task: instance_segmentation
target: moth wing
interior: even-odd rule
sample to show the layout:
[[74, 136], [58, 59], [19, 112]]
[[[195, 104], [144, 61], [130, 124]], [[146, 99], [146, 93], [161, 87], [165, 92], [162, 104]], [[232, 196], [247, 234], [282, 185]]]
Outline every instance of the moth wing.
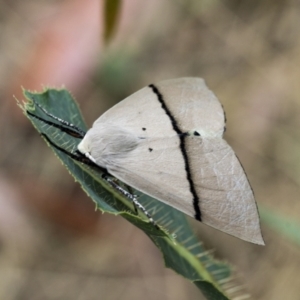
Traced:
[[[168, 204], [189, 215], [194, 217], [198, 204], [203, 222], [229, 234], [254, 243], [263, 244], [263, 240], [261, 235], [257, 210], [253, 194], [245, 174], [233, 151], [222, 138], [225, 124], [224, 112], [220, 103], [213, 93], [207, 88], [203, 80], [199, 78], [181, 78], [164, 81], [144, 88], [130, 96], [113, 107], [97, 119], [83, 140], [82, 146], [94, 146], [95, 150], [91, 152], [93, 158], [111, 174], [133, 187]], [[109, 151], [105, 159], [100, 144], [103, 128], [106, 132], [106, 137], [121, 153]], [[135, 136], [138, 141], [138, 145], [127, 152], [121, 150], [129, 146], [129, 136]], [[120, 137], [105, 130], [112, 127], [115, 133], [120, 131]], [[185, 135], [193, 133], [200, 136]]]
[[[179, 129], [183, 132], [196, 130], [203, 136], [222, 136], [224, 131], [225, 121], [224, 112], [220, 103], [216, 97], [207, 87], [203, 79], [199, 78], [188, 77], [163, 81], [156, 84], [148, 86], [136, 92], [114, 106], [98, 118], [95, 122], [93, 127], [101, 126], [101, 124], [113, 124], [126, 129], [139, 135], [143, 135], [147, 134], [153, 137], [165, 137], [174, 135], [174, 128], [170, 118], [170, 114], [176, 122]], [[162, 97], [165, 104], [168, 109], [169, 115], [168, 115], [159, 98], [157, 93], [155, 93], [153, 87], [155, 87]]]
[[[260, 229], [259, 218], [253, 193], [242, 167], [231, 147], [221, 138], [204, 139], [196, 136], [186, 136], [185, 141], [190, 167], [192, 181], [199, 199], [199, 204], [202, 217], [202, 222], [215, 228], [244, 240], [258, 244], [264, 244]], [[185, 163], [179, 148], [179, 141], [178, 136], [171, 138], [163, 139], [147, 139], [125, 157], [116, 158], [108, 168], [109, 173], [131, 186], [193, 217], [195, 213], [191, 189], [185, 169]]]
[[195, 182], [196, 190], [200, 200], [199, 206], [203, 212], [202, 217], [203, 223], [240, 238], [254, 243], [264, 245], [264, 243], [261, 232], [259, 216], [253, 192], [243, 168], [234, 152], [224, 139], [218, 138], [202, 139], [195, 137], [186, 139], [186, 146], [188, 150], [191, 163], [191, 175]]

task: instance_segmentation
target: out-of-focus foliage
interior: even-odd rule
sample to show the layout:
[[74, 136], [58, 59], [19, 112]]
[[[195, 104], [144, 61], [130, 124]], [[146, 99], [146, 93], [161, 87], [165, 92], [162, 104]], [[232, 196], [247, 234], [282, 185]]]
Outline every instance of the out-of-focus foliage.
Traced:
[[105, 25], [104, 37], [106, 41], [109, 41], [112, 37], [113, 33], [116, 28], [120, 14], [121, 7], [122, 1], [120, 0], [105, 0], [105, 11], [104, 15]]

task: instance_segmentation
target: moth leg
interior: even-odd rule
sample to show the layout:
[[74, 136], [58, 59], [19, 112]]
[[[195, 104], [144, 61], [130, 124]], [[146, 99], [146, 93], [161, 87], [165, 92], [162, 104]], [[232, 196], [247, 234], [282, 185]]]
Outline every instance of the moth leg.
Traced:
[[153, 224], [158, 230], [159, 228], [155, 222], [152, 217], [144, 207], [138, 202], [137, 197], [137, 196], [128, 192], [120, 186], [112, 179], [107, 176], [108, 175], [103, 174], [103, 179], [104, 179], [115, 189], [120, 193], [130, 200], [133, 204], [136, 210], [136, 206], [138, 208], [146, 215], [152, 225]]

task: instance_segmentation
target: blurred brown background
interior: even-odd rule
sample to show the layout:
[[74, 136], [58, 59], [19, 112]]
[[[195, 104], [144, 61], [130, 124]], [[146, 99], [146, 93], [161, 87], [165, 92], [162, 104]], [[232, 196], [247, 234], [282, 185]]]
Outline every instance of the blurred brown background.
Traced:
[[[119, 16], [119, 24], [109, 44], [103, 42], [103, 0], [64, 0], [42, 1], [0, 0], [0, 253], [0, 299], [173, 299], [203, 299], [197, 288], [173, 272], [164, 268], [160, 253], [142, 233], [121, 218], [95, 212], [94, 204], [80, 189], [41, 139], [17, 106], [13, 96], [23, 100], [21, 88], [41, 91], [43, 86], [67, 87], [77, 99], [89, 126], [105, 110], [143, 86], [160, 80], [184, 76], [202, 76], [224, 105], [228, 121], [226, 138], [236, 151], [246, 170], [262, 213], [262, 228], [266, 243], [265, 248], [253, 245], [192, 222], [208, 249], [216, 249], [215, 256], [235, 266], [238, 279], [255, 299], [300, 299], [300, 258], [298, 229], [300, 210], [299, 192], [300, 176], [300, 83], [300, 2], [291, 0], [162, 0], [123, 0]], [[281, 219], [272, 226], [272, 218], [278, 214]]]

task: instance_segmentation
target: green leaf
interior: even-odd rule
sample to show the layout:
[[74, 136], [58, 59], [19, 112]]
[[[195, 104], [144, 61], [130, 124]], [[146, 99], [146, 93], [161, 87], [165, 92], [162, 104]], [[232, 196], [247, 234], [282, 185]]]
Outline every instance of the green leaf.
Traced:
[[[134, 191], [139, 197], [139, 202], [145, 207], [160, 227], [160, 229], [155, 228], [141, 212], [136, 215], [132, 204], [129, 200], [114, 189], [102, 178], [99, 170], [95, 170], [83, 164], [73, 160], [67, 155], [50, 145], [52, 149], [76, 180], [96, 204], [97, 209], [109, 213], [122, 216], [146, 233], [149, 237], [162, 252], [166, 266], [172, 269], [194, 283], [203, 293], [207, 299], [214, 300], [229, 299], [223, 284], [229, 282], [231, 273], [229, 266], [214, 259], [204, 248], [198, 240], [190, 227], [184, 214], [144, 194]], [[41, 121], [26, 112], [31, 113], [46, 120], [58, 123], [43, 112], [36, 104], [39, 104], [50, 113], [77, 126], [86, 131], [86, 126], [76, 103], [69, 93], [65, 90], [46, 89], [42, 94], [24, 91], [27, 102], [19, 104], [35, 127], [40, 133], [44, 133], [57, 145], [69, 151], [74, 152], [80, 140], [70, 136], [56, 128]]]
[[121, 7], [121, 0], [106, 0], [104, 6], [104, 19], [105, 21], [104, 38], [107, 43], [111, 38], [117, 25]]

